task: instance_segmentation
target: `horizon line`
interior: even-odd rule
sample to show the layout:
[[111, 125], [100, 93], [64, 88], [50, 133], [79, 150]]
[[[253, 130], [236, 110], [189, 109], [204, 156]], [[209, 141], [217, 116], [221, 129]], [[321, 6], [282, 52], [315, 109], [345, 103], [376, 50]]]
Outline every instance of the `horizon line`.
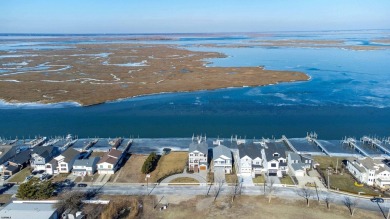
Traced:
[[15, 33], [7, 32], [0, 32], [0, 35], [29, 35], [27, 34], [36, 35], [167, 35], [182, 34], [186, 35], [191, 34], [238, 34], [247, 33], [251, 34], [264, 33], [280, 33], [287, 32], [285, 33], [292, 32], [331, 32], [354, 31], [374, 31], [374, 30], [378, 31], [389, 30], [390, 32], [390, 28], [382, 28], [380, 29], [341, 29], [313, 30], [285, 30], [263, 31], [241, 31], [207, 32], [139, 32], [127, 33], [123, 32], [119, 33], [111, 32], [105, 33], [101, 32], [91, 33], [59, 33], [41, 32], [43, 33], [35, 32], [37, 33], [29, 32], [22, 32], [18, 33], [14, 32]]

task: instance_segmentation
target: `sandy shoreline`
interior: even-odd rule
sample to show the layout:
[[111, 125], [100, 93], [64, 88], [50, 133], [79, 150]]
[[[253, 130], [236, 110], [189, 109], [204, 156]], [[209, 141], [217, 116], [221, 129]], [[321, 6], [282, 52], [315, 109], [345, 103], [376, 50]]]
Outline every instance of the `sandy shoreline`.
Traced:
[[227, 57], [223, 54], [212, 52], [205, 52], [189, 51], [172, 45], [122, 44], [117, 44], [83, 44], [71, 45], [75, 48], [48, 50], [19, 50], [17, 56], [6, 56], [2, 58], [2, 68], [7, 72], [0, 74], [0, 99], [11, 104], [32, 103], [47, 104], [52, 103], [75, 102], [83, 106], [93, 105], [112, 101], [140, 96], [164, 93], [187, 92], [206, 90], [212, 90], [231, 87], [260, 86], [285, 82], [309, 80], [309, 76], [300, 72], [266, 70], [262, 67], [206, 67], [207, 59]]

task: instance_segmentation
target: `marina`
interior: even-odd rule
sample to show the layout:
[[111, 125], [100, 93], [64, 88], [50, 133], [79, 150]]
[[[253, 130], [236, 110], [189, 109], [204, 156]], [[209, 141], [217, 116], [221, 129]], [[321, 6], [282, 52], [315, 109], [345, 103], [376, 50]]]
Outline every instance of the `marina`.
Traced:
[[[317, 133], [308, 133], [306, 137], [298, 138], [289, 138], [284, 135], [280, 138], [244, 139], [233, 136], [230, 138], [205, 138], [210, 148], [220, 144], [224, 145], [232, 150], [237, 149], [239, 145], [256, 145], [260, 149], [269, 145], [273, 147], [284, 148], [285, 151], [292, 151], [299, 154], [308, 154], [316, 156], [347, 157], [351, 156], [356, 157], [370, 157], [376, 159], [390, 159], [390, 143], [389, 138], [385, 138], [381, 139], [364, 136], [358, 140], [352, 137], [339, 140], [326, 140], [318, 139]], [[165, 149], [169, 149], [173, 151], [188, 151], [188, 145], [192, 142], [193, 138], [126, 138], [122, 137], [112, 138], [76, 138], [71, 135], [65, 137], [50, 138], [44, 137], [37, 137], [33, 139], [0, 139], [0, 147], [14, 147], [21, 151], [31, 149], [38, 146], [47, 147], [53, 147], [59, 151], [63, 151], [70, 147], [81, 152], [106, 152], [112, 148], [122, 151], [127, 151], [133, 154], [149, 154], [154, 151], [159, 154], [163, 154]]]

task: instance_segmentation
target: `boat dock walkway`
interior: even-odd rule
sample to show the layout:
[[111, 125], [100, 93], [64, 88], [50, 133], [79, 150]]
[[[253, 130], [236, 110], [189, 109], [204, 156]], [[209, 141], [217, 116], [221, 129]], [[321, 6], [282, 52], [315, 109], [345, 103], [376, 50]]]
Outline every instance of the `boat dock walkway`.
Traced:
[[286, 143], [284, 144], [287, 144], [290, 149], [294, 152], [298, 154], [300, 154], [302, 153], [298, 151], [291, 143], [284, 134], [283, 136], [282, 134], [282, 141]]
[[371, 137], [364, 136], [362, 139], [363, 142], [366, 142], [378, 148], [387, 155], [390, 155], [390, 150], [389, 150], [383, 146], [382, 146], [380, 141], [379, 140], [370, 138]]
[[349, 138], [343, 141], [348, 144], [348, 145], [352, 147], [360, 153], [364, 155], [364, 156], [371, 157], [371, 155], [366, 152], [366, 151], [356, 144], [356, 140], [352, 138]]
[[313, 141], [315, 145], [317, 145], [322, 151], [322, 152], [331, 157], [332, 157], [331, 153], [318, 141], [316, 140], [318, 139], [314, 138], [308, 136], [307, 138], [309, 141]]

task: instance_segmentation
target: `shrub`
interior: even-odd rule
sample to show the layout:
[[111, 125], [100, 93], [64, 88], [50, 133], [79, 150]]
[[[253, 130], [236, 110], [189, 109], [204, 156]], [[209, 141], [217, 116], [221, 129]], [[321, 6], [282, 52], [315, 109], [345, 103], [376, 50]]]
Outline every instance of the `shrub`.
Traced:
[[142, 167], [142, 173], [147, 174], [151, 172], [156, 168], [158, 161], [158, 157], [156, 153], [154, 152], [152, 152], [145, 161]]

